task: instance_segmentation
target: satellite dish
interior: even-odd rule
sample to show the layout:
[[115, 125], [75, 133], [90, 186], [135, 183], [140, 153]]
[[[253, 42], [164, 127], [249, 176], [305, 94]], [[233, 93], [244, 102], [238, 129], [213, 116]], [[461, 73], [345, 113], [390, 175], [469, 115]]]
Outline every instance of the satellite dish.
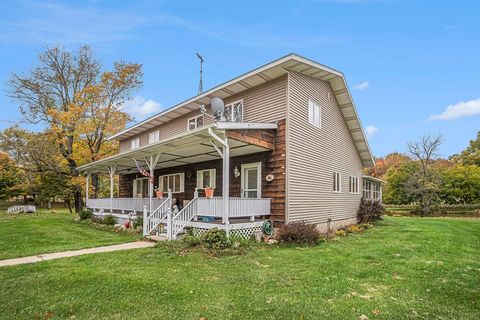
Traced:
[[224, 121], [224, 117], [225, 105], [224, 101], [220, 98], [218, 97], [214, 97], [211, 101], [211, 106], [213, 115], [217, 121]]

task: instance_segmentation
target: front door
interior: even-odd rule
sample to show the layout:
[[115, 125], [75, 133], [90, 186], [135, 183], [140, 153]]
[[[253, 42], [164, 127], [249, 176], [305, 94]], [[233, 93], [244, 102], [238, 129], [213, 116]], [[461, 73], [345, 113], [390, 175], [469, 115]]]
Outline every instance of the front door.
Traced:
[[261, 163], [260, 162], [256, 163], [244, 164], [240, 167], [242, 168], [241, 177], [241, 183], [242, 197], [247, 198], [261, 198]]

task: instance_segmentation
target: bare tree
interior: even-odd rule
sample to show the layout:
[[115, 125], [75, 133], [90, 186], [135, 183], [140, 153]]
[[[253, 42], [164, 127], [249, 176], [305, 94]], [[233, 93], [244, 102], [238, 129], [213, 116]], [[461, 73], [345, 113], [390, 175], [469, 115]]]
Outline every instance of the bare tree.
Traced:
[[432, 205], [436, 202], [438, 189], [440, 182], [436, 173], [433, 169], [433, 163], [438, 157], [438, 149], [442, 142], [442, 138], [440, 135], [436, 136], [425, 135], [418, 141], [412, 141], [407, 143], [408, 150], [412, 158], [418, 162], [420, 170], [416, 171], [410, 178], [407, 184], [407, 189], [412, 197], [418, 201], [421, 210], [424, 215], [428, 214]]

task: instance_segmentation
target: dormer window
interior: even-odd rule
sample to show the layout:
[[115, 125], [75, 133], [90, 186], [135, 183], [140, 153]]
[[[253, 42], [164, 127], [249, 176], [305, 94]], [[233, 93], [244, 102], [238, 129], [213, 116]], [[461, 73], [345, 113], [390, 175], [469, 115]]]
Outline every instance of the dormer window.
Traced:
[[134, 138], [136, 139], [132, 139], [131, 142], [131, 149], [135, 149], [140, 147], [140, 139], [138, 138]]
[[225, 115], [225, 121], [230, 122], [242, 122], [243, 120], [243, 100], [240, 100], [229, 104], [225, 106], [225, 112], [224, 117]]
[[159, 141], [160, 136], [159, 135], [159, 130], [155, 130], [157, 131], [150, 132], [149, 135], [149, 144]]
[[204, 117], [203, 115], [199, 115], [188, 119], [187, 124], [187, 129], [188, 131], [196, 129], [202, 127], [204, 123]]

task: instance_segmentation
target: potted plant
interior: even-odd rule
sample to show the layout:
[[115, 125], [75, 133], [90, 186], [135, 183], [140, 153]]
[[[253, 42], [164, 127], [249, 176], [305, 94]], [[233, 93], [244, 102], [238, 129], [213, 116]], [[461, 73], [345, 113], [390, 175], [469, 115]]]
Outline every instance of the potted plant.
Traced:
[[214, 188], [213, 188], [209, 186], [208, 186], [204, 188], [206, 198], [210, 198], [209, 199], [213, 198], [214, 192]]
[[155, 190], [157, 198], [161, 198], [163, 197], [163, 193], [158, 187], [156, 188], [155, 189]]

